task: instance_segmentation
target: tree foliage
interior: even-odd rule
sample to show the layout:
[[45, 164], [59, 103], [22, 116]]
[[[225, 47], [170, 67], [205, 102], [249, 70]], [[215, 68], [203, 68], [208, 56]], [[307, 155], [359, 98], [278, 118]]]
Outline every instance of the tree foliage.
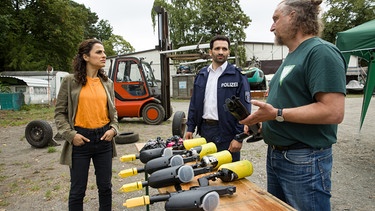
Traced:
[[208, 1], [202, 0], [199, 9], [200, 13], [198, 17], [199, 18], [197, 22], [201, 25], [197, 28], [199, 32], [203, 34], [204, 40], [208, 41], [214, 35], [220, 34], [228, 36], [232, 41], [236, 42], [240, 42], [245, 40], [246, 36], [244, 29], [248, 27], [251, 21], [249, 17], [243, 12], [239, 4], [239, 0], [222, 0]]
[[135, 51], [134, 47], [128, 42], [125, 40], [124, 40], [122, 36], [117, 35], [113, 35], [108, 39], [102, 42], [105, 48], [107, 56], [118, 55], [120, 55], [130, 53]]
[[340, 0], [326, 0], [326, 4], [329, 8], [329, 10], [323, 14], [323, 22], [325, 26], [322, 36], [322, 38], [333, 43], [335, 43], [337, 33], [343, 31], [347, 30], [371, 20], [375, 19], [375, 4], [373, 0], [348, 0], [344, 1]]
[[[213, 36], [219, 34], [228, 36], [233, 44], [236, 44], [240, 45], [245, 40], [246, 36], [244, 30], [248, 27], [252, 20], [244, 13], [239, 4], [239, 0], [213, 0], [209, 1], [205, 0], [174, 0], [169, 3], [165, 0], [154, 0], [154, 6], [162, 6], [168, 13], [170, 38], [173, 49], [176, 49], [182, 46], [198, 44], [199, 43], [208, 43]], [[156, 25], [156, 12], [153, 10], [151, 14], [154, 26]], [[232, 51], [234, 54], [234, 45], [233, 45]]]
[[96, 27], [98, 31], [97, 35], [99, 36], [96, 38], [102, 41], [107, 40], [112, 36], [113, 29], [107, 20], [100, 20]]
[[[126, 49], [133, 49], [131, 45], [124, 40], [120, 36], [112, 34], [112, 28], [107, 20], [99, 20], [98, 16], [83, 5], [70, 0], [4, 0], [0, 9], [0, 39], [3, 39], [0, 43], [0, 71], [14, 71], [18, 70], [29, 71], [34, 70], [45, 71], [48, 65], [53, 66], [55, 70], [64, 71], [69, 71], [71, 66], [71, 61], [76, 52], [77, 46], [82, 40], [89, 38], [96, 38], [107, 43], [114, 37], [126, 46]], [[123, 48], [108, 50], [116, 54], [124, 52]], [[109, 46], [118, 46], [118, 43], [112, 44]]]

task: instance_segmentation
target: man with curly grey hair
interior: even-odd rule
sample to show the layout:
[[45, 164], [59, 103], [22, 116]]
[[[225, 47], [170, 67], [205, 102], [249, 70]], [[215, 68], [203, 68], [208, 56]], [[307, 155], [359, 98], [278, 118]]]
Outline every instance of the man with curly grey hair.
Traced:
[[260, 108], [240, 123], [250, 125], [262, 121], [262, 133], [265, 141], [268, 145], [267, 156], [267, 188], [269, 192], [298, 210], [307, 211], [330, 211], [332, 158], [332, 146], [337, 140], [337, 125], [342, 122], [344, 115], [346, 88], [345, 72], [347, 67], [343, 57], [336, 47], [318, 37], [322, 29], [322, 25], [319, 16], [321, 0], [284, 0], [279, 4], [274, 12], [271, 30], [275, 35], [275, 44], [286, 45], [290, 51], [270, 82], [269, 87], [269, 93], [266, 103], [252, 99], [251, 103]]

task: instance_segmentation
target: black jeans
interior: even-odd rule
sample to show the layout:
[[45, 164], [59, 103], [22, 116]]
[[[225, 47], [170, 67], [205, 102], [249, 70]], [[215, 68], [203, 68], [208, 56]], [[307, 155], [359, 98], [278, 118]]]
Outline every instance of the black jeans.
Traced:
[[96, 129], [88, 129], [77, 127], [74, 128], [80, 134], [89, 139], [90, 141], [81, 146], [73, 146], [72, 159], [72, 167], [70, 170], [71, 184], [69, 196], [69, 211], [79, 211], [83, 210], [83, 201], [87, 187], [88, 175], [91, 159], [92, 159], [95, 170], [96, 182], [98, 188], [99, 200], [99, 211], [110, 211], [112, 207], [112, 185], [111, 181], [112, 175], [112, 143], [107, 141], [100, 140], [100, 138], [109, 128], [108, 124], [102, 128]]

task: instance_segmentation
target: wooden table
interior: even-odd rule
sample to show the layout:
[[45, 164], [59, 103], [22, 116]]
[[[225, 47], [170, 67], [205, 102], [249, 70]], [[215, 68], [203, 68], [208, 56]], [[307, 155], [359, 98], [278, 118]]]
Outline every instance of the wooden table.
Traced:
[[[295, 211], [295, 209], [266, 191], [262, 189], [248, 179], [244, 178], [239, 180], [231, 182], [223, 182], [219, 179], [215, 181], [209, 181], [210, 186], [218, 185], [221, 186], [236, 186], [236, 192], [232, 195], [226, 195], [220, 196], [220, 201], [219, 207], [215, 210], [228, 211], [253, 210], [256, 211], [262, 210], [263, 211]], [[191, 182], [181, 185], [182, 190], [187, 190], [193, 186], [198, 186], [198, 178], [204, 175], [198, 175]], [[175, 192], [175, 188], [171, 186], [172, 187], [158, 188], [159, 193]], [[137, 150], [140, 150], [144, 145], [144, 143], [136, 143]]]

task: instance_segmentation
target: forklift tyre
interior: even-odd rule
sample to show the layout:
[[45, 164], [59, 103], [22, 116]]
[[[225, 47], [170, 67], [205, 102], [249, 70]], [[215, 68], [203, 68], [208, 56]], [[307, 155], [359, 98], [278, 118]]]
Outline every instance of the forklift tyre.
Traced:
[[115, 143], [118, 144], [128, 144], [137, 142], [139, 139], [139, 134], [131, 132], [124, 132], [126, 133], [121, 133], [117, 136], [115, 138]]
[[30, 122], [26, 125], [25, 132], [25, 137], [29, 144], [37, 148], [42, 148], [47, 146], [50, 141], [52, 141], [53, 136], [53, 132], [52, 128], [48, 122], [41, 120], [34, 120]]
[[143, 108], [142, 113], [143, 120], [148, 124], [153, 125], [158, 125], [164, 120], [165, 112], [164, 107], [163, 109], [162, 105], [155, 103], [149, 103]]
[[176, 135], [182, 138], [184, 137], [186, 128], [186, 122], [185, 113], [182, 111], [176, 111], [176, 113], [174, 115], [172, 122], [172, 135], [174, 136]]

